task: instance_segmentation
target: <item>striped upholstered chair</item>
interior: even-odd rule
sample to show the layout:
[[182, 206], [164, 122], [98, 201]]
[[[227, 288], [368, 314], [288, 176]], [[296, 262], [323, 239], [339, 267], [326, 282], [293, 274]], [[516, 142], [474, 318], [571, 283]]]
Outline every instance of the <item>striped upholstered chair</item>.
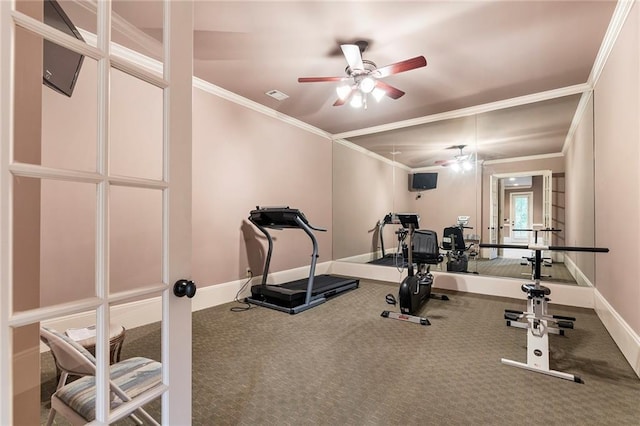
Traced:
[[[40, 327], [40, 338], [51, 350], [53, 356], [62, 373], [57, 389], [51, 397], [51, 408], [47, 421], [47, 426], [52, 424], [56, 413], [60, 414], [74, 425], [82, 425], [95, 420], [95, 401], [96, 397], [95, 384], [96, 361], [94, 356], [81, 346], [67, 336], [50, 328]], [[113, 409], [148, 390], [161, 385], [161, 364], [148, 358], [138, 357], [133, 357], [111, 365], [110, 370], [111, 409]], [[140, 408], [132, 411], [129, 415], [136, 423], [142, 424], [141, 418], [148, 424], [159, 425], [147, 412]], [[66, 384], [67, 375], [82, 376], [77, 380]]]

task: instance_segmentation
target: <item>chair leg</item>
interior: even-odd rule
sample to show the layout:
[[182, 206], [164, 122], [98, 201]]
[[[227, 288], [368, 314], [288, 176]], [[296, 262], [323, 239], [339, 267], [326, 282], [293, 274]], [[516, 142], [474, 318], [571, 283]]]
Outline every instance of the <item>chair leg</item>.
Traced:
[[[144, 409], [140, 408], [134, 412], [138, 414], [148, 422], [153, 425], [161, 426], [160, 425], [150, 414], [148, 414]], [[132, 413], [132, 417], [137, 417], [133, 415]]]
[[57, 390], [64, 386], [66, 383], [68, 377], [68, 373], [66, 372], [62, 372], [56, 389]]
[[56, 413], [56, 410], [53, 408], [51, 408], [49, 412], [46, 424], [46, 426], [51, 426], [55, 417]]

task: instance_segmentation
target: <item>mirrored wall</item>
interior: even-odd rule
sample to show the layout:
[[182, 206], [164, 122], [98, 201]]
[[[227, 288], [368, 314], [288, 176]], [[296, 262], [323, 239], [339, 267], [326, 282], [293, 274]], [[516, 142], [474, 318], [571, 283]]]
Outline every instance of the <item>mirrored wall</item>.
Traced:
[[[592, 102], [589, 93], [573, 95], [504, 108], [373, 134], [356, 136], [334, 142], [333, 198], [334, 224], [333, 254], [335, 260], [396, 266], [400, 264], [393, 256], [401, 243], [400, 225], [389, 221], [388, 213], [411, 212], [420, 215], [420, 228], [437, 232], [445, 261], [433, 270], [444, 272], [525, 279], [531, 276], [530, 250], [479, 248], [479, 243], [524, 244], [535, 241], [554, 246], [594, 246], [594, 199]], [[543, 253], [548, 258], [542, 271], [543, 281], [575, 285], [593, 285], [595, 275], [592, 254], [555, 251]], [[468, 265], [447, 264], [446, 228], [462, 227]], [[433, 189], [418, 190], [411, 187], [412, 175], [422, 173], [437, 174], [437, 183]], [[473, 160], [470, 168], [457, 167], [459, 158]], [[394, 261], [389, 263], [382, 260], [385, 255]]]

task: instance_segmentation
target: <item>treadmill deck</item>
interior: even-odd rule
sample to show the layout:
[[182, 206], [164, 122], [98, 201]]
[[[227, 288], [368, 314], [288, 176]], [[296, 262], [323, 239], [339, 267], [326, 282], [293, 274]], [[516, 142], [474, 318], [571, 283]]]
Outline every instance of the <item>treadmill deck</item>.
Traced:
[[[280, 284], [255, 285], [251, 287], [252, 299], [259, 300], [289, 308], [304, 304], [305, 300], [308, 283], [308, 278], [303, 278], [298, 280]], [[348, 290], [359, 287], [359, 280], [355, 279], [328, 275], [319, 275], [314, 277], [311, 299], [327, 298]]]

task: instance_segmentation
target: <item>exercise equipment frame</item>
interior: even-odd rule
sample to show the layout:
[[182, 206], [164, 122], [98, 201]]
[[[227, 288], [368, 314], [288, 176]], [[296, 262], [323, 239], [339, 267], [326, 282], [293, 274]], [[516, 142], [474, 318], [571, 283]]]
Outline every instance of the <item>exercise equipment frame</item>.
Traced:
[[564, 335], [564, 329], [572, 329], [575, 318], [548, 314], [547, 307], [551, 290], [540, 284], [542, 260], [542, 250], [561, 251], [573, 251], [603, 253], [607, 253], [609, 248], [587, 247], [553, 246], [548, 246], [537, 244], [522, 245], [506, 244], [480, 244], [480, 248], [503, 248], [532, 250], [535, 252], [534, 263], [533, 283], [521, 285], [522, 290], [527, 293], [528, 301], [528, 308], [527, 312], [511, 310], [505, 310], [504, 316], [507, 321], [506, 325], [512, 327], [523, 328], [527, 330], [527, 362], [525, 363], [502, 358], [501, 362], [506, 365], [512, 366], [579, 383], [585, 383], [579, 376], [550, 369], [549, 362], [549, 334], [555, 334]]

